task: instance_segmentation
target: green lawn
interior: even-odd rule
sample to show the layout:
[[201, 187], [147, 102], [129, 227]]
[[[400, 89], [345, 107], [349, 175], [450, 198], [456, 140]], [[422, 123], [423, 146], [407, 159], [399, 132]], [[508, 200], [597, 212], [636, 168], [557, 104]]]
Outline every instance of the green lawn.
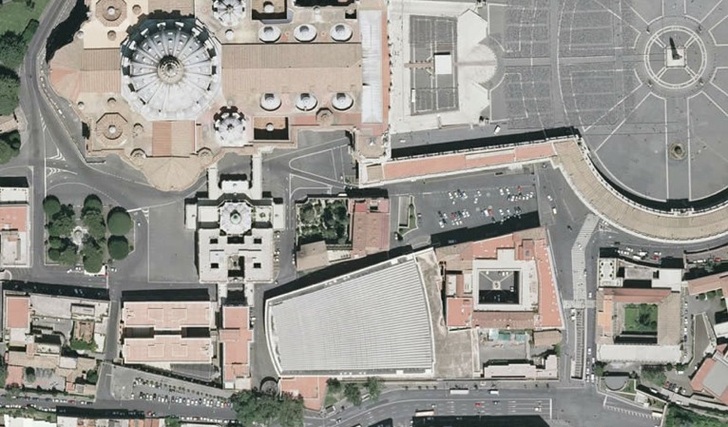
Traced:
[[628, 304], [624, 310], [624, 328], [625, 332], [657, 332], [657, 325], [658, 309], [656, 304]]
[[29, 8], [26, 4], [24, 0], [17, 0], [14, 2], [0, 6], [0, 34], [10, 31], [18, 34], [22, 33], [29, 21], [32, 19], [38, 20], [44, 8], [48, 4], [49, 0], [34, 0], [35, 8]]

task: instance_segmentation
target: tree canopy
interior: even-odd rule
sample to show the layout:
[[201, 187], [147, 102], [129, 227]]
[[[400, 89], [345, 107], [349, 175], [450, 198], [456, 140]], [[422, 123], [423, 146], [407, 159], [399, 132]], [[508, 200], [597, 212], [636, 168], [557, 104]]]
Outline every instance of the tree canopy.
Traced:
[[[77, 250], [79, 250], [75, 244], [69, 243], [64, 249], [60, 251], [59, 256], [57, 261], [61, 264], [67, 266], [73, 266], [77, 264], [78, 258]], [[50, 250], [49, 252], [49, 258], [51, 258]]]
[[255, 423], [267, 426], [277, 424], [283, 427], [299, 427], [303, 425], [303, 400], [300, 396], [295, 397], [289, 393], [283, 393], [279, 396], [275, 394], [268, 393], [264, 393], [256, 389], [240, 391], [232, 396], [231, 400], [239, 422], [245, 426], [249, 426]]
[[102, 212], [94, 209], [88, 209], [84, 208], [84, 212], [82, 216], [82, 221], [88, 232], [91, 237], [98, 242], [101, 242], [105, 240], [106, 232], [106, 226]]
[[344, 387], [344, 395], [349, 402], [356, 406], [360, 406], [362, 402], [362, 395], [361, 390], [358, 384], [354, 383], [347, 383]]
[[342, 388], [341, 382], [336, 378], [329, 378], [327, 381], [327, 386], [330, 393], [336, 394], [341, 392]]
[[380, 378], [376, 377], [368, 377], [365, 382], [365, 386], [372, 400], [377, 400], [381, 394], [382, 388], [382, 382]]
[[[6, 163], [19, 154], [21, 144], [19, 132], [15, 131], [0, 135], [0, 164]], [[2, 108], [3, 99], [2, 98], [2, 77], [0, 74], [0, 108]]]
[[103, 266], [104, 259], [104, 254], [103, 250], [93, 238], [89, 238], [84, 243], [82, 251], [82, 258], [84, 269], [90, 273], [98, 273]]
[[22, 63], [26, 48], [26, 43], [22, 35], [8, 31], [0, 35], [0, 64], [8, 69], [13, 70], [17, 69], [20, 65]]
[[117, 207], [112, 210], [109, 214], [107, 220], [108, 227], [109, 231], [112, 235], [119, 236], [124, 236], [131, 230], [133, 223], [131, 218], [127, 211], [121, 207]]
[[101, 212], [103, 207], [103, 203], [97, 195], [93, 194], [87, 196], [84, 200], [82, 214], [91, 211]]
[[[19, 102], [18, 94], [20, 85], [20, 81], [18, 76], [10, 70], [0, 67], [0, 115], [9, 115], [13, 113]], [[5, 163], [10, 159], [4, 160], [5, 159], [2, 146], [0, 144], [0, 163]]]
[[51, 218], [57, 213], [61, 211], [61, 204], [59, 200], [56, 196], [50, 195], [43, 200], [43, 209], [45, 213], [47, 218]]
[[129, 253], [129, 244], [126, 238], [122, 236], [113, 236], [109, 238], [108, 245], [108, 252], [110, 257], [115, 260], [121, 260], [127, 257]]

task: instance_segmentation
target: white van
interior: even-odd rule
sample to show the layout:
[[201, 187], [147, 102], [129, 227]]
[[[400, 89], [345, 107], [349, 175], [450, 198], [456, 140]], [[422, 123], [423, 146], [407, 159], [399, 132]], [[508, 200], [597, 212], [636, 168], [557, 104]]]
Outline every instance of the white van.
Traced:
[[490, 395], [499, 395], [499, 390], [493, 389], [492, 388], [489, 392]]

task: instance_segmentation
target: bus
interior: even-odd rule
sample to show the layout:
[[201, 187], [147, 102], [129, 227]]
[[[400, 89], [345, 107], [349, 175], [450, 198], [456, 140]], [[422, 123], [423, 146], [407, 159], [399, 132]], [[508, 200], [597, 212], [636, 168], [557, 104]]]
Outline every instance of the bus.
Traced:
[[415, 417], [430, 417], [435, 416], [435, 411], [432, 409], [428, 409], [430, 410], [416, 410], [415, 413]]
[[469, 389], [457, 388], [453, 388], [451, 389], [450, 390], [450, 395], [468, 395], [470, 390]]

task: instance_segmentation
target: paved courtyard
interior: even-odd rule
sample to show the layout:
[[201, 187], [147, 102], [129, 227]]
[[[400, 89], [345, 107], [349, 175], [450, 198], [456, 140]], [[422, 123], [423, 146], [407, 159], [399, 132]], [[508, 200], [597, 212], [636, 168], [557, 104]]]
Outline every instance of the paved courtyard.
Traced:
[[728, 115], [728, 5], [719, 0], [495, 0], [489, 1], [484, 11], [490, 26], [487, 40], [498, 56], [498, 72], [487, 84], [491, 94], [490, 119], [507, 133], [561, 126], [575, 126], [581, 133], [597, 166], [616, 184], [641, 197], [657, 200], [700, 200], [725, 190], [728, 179], [728, 145], [721, 143]]

